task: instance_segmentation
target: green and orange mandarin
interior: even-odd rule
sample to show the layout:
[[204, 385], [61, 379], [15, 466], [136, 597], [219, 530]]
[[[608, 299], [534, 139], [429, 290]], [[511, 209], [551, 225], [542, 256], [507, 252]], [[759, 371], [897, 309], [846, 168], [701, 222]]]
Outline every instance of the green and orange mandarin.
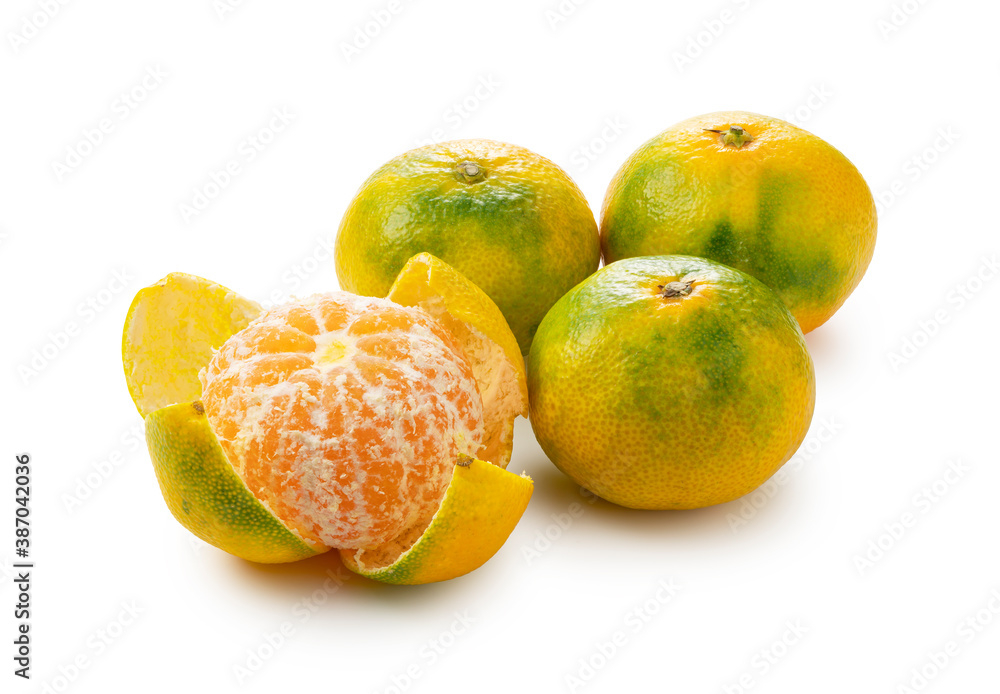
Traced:
[[605, 263], [636, 256], [681, 254], [708, 258], [746, 272], [770, 286], [791, 310], [805, 333], [828, 321], [858, 285], [874, 253], [877, 221], [873, 197], [860, 172], [841, 152], [811, 133], [776, 118], [736, 111], [707, 114], [678, 123], [642, 145], [623, 165], [609, 185], [602, 210], [601, 235]]
[[654, 256], [622, 260], [605, 267], [569, 292], [549, 312], [538, 331], [528, 361], [530, 419], [539, 444], [555, 465], [579, 484], [615, 504], [642, 509], [692, 509], [730, 501], [756, 489], [793, 455], [809, 428], [815, 397], [813, 366], [797, 323], [775, 294], [759, 281], [737, 270], [704, 259], [681, 256]]
[[526, 411], [527, 397], [523, 357], [500, 311], [479, 288], [439, 259], [424, 253], [409, 260], [386, 298], [369, 298], [338, 291], [294, 300], [266, 311], [222, 286], [194, 276], [174, 273], [138, 293], [128, 313], [123, 338], [123, 361], [129, 390], [146, 423], [147, 443], [164, 499], [173, 516], [199, 538], [236, 556], [262, 563], [297, 561], [336, 548], [350, 570], [388, 583], [423, 583], [456, 577], [479, 567], [500, 548], [522, 515], [532, 491], [531, 479], [505, 471], [512, 448], [513, 420]]
[[446, 142], [408, 151], [380, 167], [362, 186], [343, 217], [336, 240], [336, 267], [341, 288], [367, 296], [385, 296], [404, 263], [415, 253], [428, 252], [444, 260], [481, 287], [502, 311], [525, 354], [539, 322], [559, 297], [599, 268], [600, 246], [595, 218], [582, 193], [569, 176], [553, 162], [524, 148], [483, 139]]

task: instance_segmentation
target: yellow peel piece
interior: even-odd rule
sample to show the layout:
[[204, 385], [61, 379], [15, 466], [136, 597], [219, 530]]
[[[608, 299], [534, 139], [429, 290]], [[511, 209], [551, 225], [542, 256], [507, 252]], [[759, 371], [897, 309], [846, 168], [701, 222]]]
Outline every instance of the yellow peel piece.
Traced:
[[517, 475], [485, 461], [464, 457], [455, 466], [452, 479], [438, 510], [414, 544], [400, 554], [400, 548], [392, 545], [374, 549], [340, 550], [341, 559], [351, 571], [375, 580], [396, 584], [422, 584], [451, 579], [468, 573], [482, 565], [498, 551], [513, 530], [526, 508], [533, 490], [533, 482], [525, 475]]
[[483, 402], [483, 414], [486, 430], [479, 457], [503, 468], [509, 463], [513, 439], [513, 423], [518, 415], [527, 416], [528, 399], [524, 360], [516, 340], [499, 308], [479, 287], [445, 262], [428, 253], [422, 253], [411, 257], [397, 277], [387, 297], [397, 304], [420, 307], [444, 325], [462, 344], [479, 387]]
[[157, 410], [146, 417], [146, 439], [162, 494], [171, 512], [178, 521], [199, 538], [225, 551], [247, 560], [264, 563], [292, 562], [327, 551], [325, 546], [308, 544], [286, 526], [252, 494], [231, 466], [209, 425], [200, 402], [173, 405]]
[[211, 359], [213, 351], [262, 312], [262, 307], [257, 303], [242, 297], [223, 286], [197, 276], [181, 273], [171, 273], [156, 283], [139, 291], [131, 304], [126, 318], [122, 341], [122, 358], [129, 392], [142, 417], [165, 406], [198, 400], [202, 394], [198, 373]]

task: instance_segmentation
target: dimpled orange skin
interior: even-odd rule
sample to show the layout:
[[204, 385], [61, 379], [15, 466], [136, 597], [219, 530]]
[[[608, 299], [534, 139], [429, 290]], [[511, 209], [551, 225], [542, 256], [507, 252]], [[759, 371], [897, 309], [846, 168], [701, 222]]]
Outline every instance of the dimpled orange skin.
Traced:
[[[540, 327], [527, 362], [531, 422], [539, 444], [555, 465], [579, 484], [611, 502], [639, 509], [692, 509], [730, 501], [756, 489], [792, 456], [807, 432], [814, 407], [815, 385], [812, 363], [796, 321], [771, 291], [750, 276], [704, 259], [674, 256], [632, 258], [604, 267], [557, 302]], [[687, 295], [664, 296], [673, 281], [691, 285]]]
[[[679, 254], [709, 258], [751, 274], [778, 293], [806, 333], [827, 321], [841, 306], [861, 280], [874, 252], [877, 222], [873, 196], [859, 171], [843, 154], [817, 136], [781, 120], [752, 113], [735, 111], [706, 114], [678, 123], [644, 144], [627, 160], [610, 183], [602, 209], [601, 240], [605, 263], [633, 256]], [[738, 126], [752, 139], [741, 144], [723, 142], [731, 126]]]
[[405, 308], [387, 301], [336, 292], [281, 306], [269, 311], [224, 343], [205, 370], [203, 401], [211, 426], [231, 463], [252, 493], [286, 524], [308, 540], [339, 548], [371, 547], [386, 542], [417, 523], [425, 523], [436, 510], [447, 487], [457, 455], [477, 453], [483, 433], [482, 402], [466, 357], [449, 332], [419, 308]]
[[[368, 178], [348, 207], [338, 230], [334, 256], [341, 289], [369, 296], [385, 296], [398, 273], [410, 257], [421, 252], [431, 252], [477, 284], [500, 308], [525, 355], [534, 333], [546, 312], [564, 293], [598, 269], [601, 252], [596, 221], [584, 195], [568, 174], [550, 160], [522, 147], [482, 138], [439, 143], [409, 151], [386, 163]], [[475, 175], [464, 174], [466, 164]]]

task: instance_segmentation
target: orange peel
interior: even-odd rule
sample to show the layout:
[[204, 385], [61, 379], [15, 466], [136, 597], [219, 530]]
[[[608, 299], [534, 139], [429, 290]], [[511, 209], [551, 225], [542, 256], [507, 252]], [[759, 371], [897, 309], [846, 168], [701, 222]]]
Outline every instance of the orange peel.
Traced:
[[147, 441], [161, 491], [173, 516], [189, 530], [208, 543], [247, 560], [266, 563], [293, 561], [337, 548], [349, 568], [372, 579], [393, 583], [424, 583], [458, 577], [478, 567], [499, 550], [525, 510], [532, 491], [531, 479], [505, 471], [510, 456], [514, 419], [528, 410], [524, 363], [514, 337], [495, 304], [476, 286], [441, 260], [421, 253], [403, 267], [388, 301], [419, 311], [449, 334], [464, 356], [482, 399], [483, 435], [476, 458], [460, 452], [433, 516], [424, 515], [388, 541], [365, 547], [334, 547], [303, 532], [249, 486], [220, 440], [201, 400], [205, 369], [218, 349], [262, 314], [260, 306], [211, 281], [177, 272], [138, 293], [128, 313], [123, 336], [123, 363], [130, 394], [146, 422]]

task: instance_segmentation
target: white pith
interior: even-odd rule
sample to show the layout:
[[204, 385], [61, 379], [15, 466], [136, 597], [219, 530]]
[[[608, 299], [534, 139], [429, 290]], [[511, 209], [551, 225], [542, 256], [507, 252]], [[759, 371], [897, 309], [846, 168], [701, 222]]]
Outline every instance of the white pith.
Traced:
[[[340, 303], [346, 302], [355, 318], [388, 301], [338, 293], [313, 297], [294, 303], [308, 309], [322, 331], [312, 339], [313, 349], [299, 352], [313, 361], [303, 372], [309, 371], [338, 393], [350, 382], [362, 385], [361, 402], [337, 398], [330, 405], [338, 410], [325, 409], [306, 384], [286, 380], [274, 385], [254, 386], [243, 383], [248, 365], [263, 358], [242, 347], [239, 336], [219, 350], [233, 360], [225, 370], [218, 372], [216, 357], [202, 375], [208, 419], [223, 445], [229, 447], [231, 462], [243, 480], [248, 452], [260, 443], [269, 427], [275, 427], [275, 410], [284, 399], [302, 404], [308, 412], [308, 427], [282, 427], [276, 458], [289, 453], [290, 447], [298, 446], [289, 476], [305, 489], [318, 490], [314, 499], [292, 488], [250, 490], [275, 513], [271, 499], [280, 500], [295, 510], [294, 517], [281, 519], [301, 534], [315, 533], [323, 543], [335, 547], [363, 547], [381, 544], [392, 538], [376, 533], [373, 518], [387, 519], [395, 536], [434, 514], [447, 488], [456, 454], [477, 455], [483, 436], [483, 404], [475, 380], [463, 373], [453, 351], [428, 328], [416, 324], [400, 336], [408, 346], [409, 358], [394, 362], [408, 388], [397, 394], [378, 378], [368, 378], [355, 361], [365, 356], [356, 337], [347, 334], [350, 321], [342, 329], [323, 333], [319, 302], [333, 296]], [[352, 421], [351, 406], [368, 406], [376, 417], [387, 417], [392, 424], [381, 431], [380, 442], [363, 447], [356, 435], [369, 430], [368, 422], [355, 420], [341, 435], [316, 434], [327, 426], [335, 410], [346, 421]], [[243, 412], [235, 435], [227, 440], [212, 419], [228, 401], [215, 402], [213, 384], [232, 376]], [[404, 433], [418, 419], [427, 419], [436, 406], [442, 414], [428, 437], [440, 442], [440, 459], [421, 461]], [[395, 468], [401, 481], [399, 494], [391, 498], [388, 492], [373, 485], [364, 461], [368, 458], [387, 462]], [[451, 389], [470, 399], [477, 427], [466, 427], [454, 401], [442, 395]], [[275, 308], [252, 323], [247, 330], [282, 326], [290, 306]], [[431, 384], [437, 396], [421, 393], [414, 385], [426, 380], [430, 369], [436, 372]], [[410, 475], [417, 465], [428, 469], [428, 483], [420, 486]], [[328, 490], [335, 490], [357, 505], [352, 513], [342, 512], [337, 494]], [[368, 504], [360, 492], [371, 485], [382, 501]], [[346, 536], [353, 538], [351, 544], [343, 544]]]

